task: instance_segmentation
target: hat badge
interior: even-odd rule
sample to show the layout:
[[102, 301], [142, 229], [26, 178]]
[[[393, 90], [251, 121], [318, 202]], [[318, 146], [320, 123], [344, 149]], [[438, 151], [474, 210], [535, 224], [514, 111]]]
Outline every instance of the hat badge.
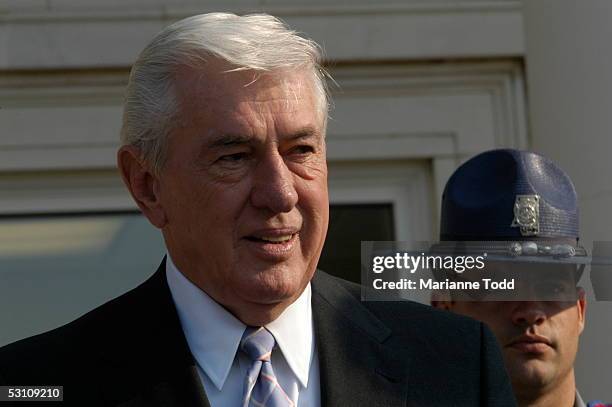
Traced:
[[514, 207], [514, 218], [511, 227], [519, 227], [520, 231], [523, 236], [535, 236], [539, 234], [539, 203], [540, 197], [536, 193], [531, 195], [516, 195]]

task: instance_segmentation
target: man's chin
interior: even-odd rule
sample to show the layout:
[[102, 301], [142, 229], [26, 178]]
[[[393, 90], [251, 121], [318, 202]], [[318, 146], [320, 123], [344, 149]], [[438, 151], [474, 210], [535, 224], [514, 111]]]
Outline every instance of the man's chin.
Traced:
[[543, 388], [554, 379], [554, 368], [550, 362], [534, 359], [529, 360], [517, 361], [516, 360], [510, 363], [506, 362], [508, 372], [514, 385], [518, 385], [522, 388]]
[[288, 302], [290, 303], [297, 299], [302, 292], [304, 287], [302, 287], [298, 284], [281, 284], [277, 283], [273, 284], [250, 284], [240, 289], [239, 295], [246, 301], [255, 305], [258, 304], [262, 306], [273, 306]]
[[298, 298], [312, 277], [303, 264], [296, 262], [284, 262], [276, 264], [257, 264], [257, 261], [247, 265], [243, 269], [247, 272], [235, 273], [231, 284], [236, 288], [236, 294], [243, 298], [256, 302], [267, 304], [272, 304]]
[[263, 326], [277, 319], [283, 312], [297, 297], [289, 297], [275, 293], [266, 293], [266, 295], [254, 296], [242, 296], [241, 305], [235, 309], [230, 311], [245, 324], [251, 326]]

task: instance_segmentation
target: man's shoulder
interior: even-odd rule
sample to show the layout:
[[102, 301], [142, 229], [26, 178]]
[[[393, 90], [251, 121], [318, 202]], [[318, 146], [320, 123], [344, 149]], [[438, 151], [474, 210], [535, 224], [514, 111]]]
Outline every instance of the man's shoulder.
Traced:
[[407, 334], [411, 335], [417, 330], [420, 338], [426, 340], [437, 341], [446, 336], [455, 337], [458, 342], [464, 339], [474, 340], [474, 336], [480, 336], [484, 327], [482, 323], [470, 318], [409, 300], [397, 301], [361, 301], [362, 285], [351, 282], [320, 272], [318, 276], [319, 285], [326, 285], [328, 289], [343, 290], [359, 303], [366, 312], [370, 313], [396, 334], [402, 335]]
[[136, 288], [90, 311], [69, 323], [49, 331], [17, 341], [0, 348], [0, 380], [17, 384], [23, 380], [34, 380], [38, 377], [63, 377], [63, 372], [76, 372], [79, 367], [94, 362], [97, 352], [118, 343], [120, 337], [125, 339], [130, 337], [130, 332], [137, 330], [143, 324], [142, 319], [146, 305], [143, 300], [147, 290], [147, 285], [151, 285], [151, 279]]
[[125, 401], [148, 396], [150, 392], [167, 391], [170, 383], [181, 391], [171, 395], [181, 401], [187, 393], [191, 397], [193, 373], [193, 360], [189, 351], [166, 279], [163, 264], [157, 272], [141, 285], [91, 311], [79, 318], [57, 329], [0, 348], [0, 385], [64, 385], [65, 405], [79, 405], [98, 406], [103, 399], [107, 405], [120, 404]]
[[409, 300], [397, 301], [363, 301], [361, 296], [362, 292], [362, 286], [353, 282], [342, 279], [323, 272], [319, 272], [318, 278], [323, 285], [330, 286], [335, 286], [347, 292], [353, 298], [358, 301], [370, 312], [383, 321], [399, 327], [397, 328], [405, 328], [407, 322], [417, 322], [422, 323], [419, 328], [430, 325], [433, 329], [440, 324], [447, 328], [452, 327], [474, 329], [479, 329], [482, 324], [474, 319]]
[[[411, 301], [361, 301], [361, 286], [321, 273], [313, 281], [313, 313], [327, 333], [320, 335], [330, 342], [343, 345], [348, 351], [343, 350], [342, 346], [336, 346], [332, 352], [348, 352], [346, 358], [355, 353], [367, 353], [371, 360], [379, 358], [385, 362], [380, 365], [389, 367], [385, 374], [398, 380], [410, 380], [412, 390], [409, 398], [419, 405], [430, 405], [433, 399], [439, 405], [449, 405], [452, 399], [463, 406], [472, 402], [497, 406], [514, 405], [512, 391], [505, 372], [501, 353], [491, 332], [484, 324], [472, 319]], [[439, 393], [439, 383], [445, 383], [445, 393]]]

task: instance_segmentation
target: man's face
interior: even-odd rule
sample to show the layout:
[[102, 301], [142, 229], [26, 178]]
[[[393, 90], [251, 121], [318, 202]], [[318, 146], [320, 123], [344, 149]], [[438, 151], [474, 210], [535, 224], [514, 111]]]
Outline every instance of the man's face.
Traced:
[[[577, 300], [571, 301], [453, 301], [445, 303], [446, 307], [457, 313], [472, 317], [487, 324], [494, 333], [502, 349], [506, 367], [511, 379], [517, 397], [554, 388], [573, 372], [573, 365], [578, 348], [579, 336], [583, 330], [586, 304], [583, 289], [575, 287], [575, 281], [571, 275], [567, 273], [568, 278], [560, 278], [555, 282], [539, 277], [539, 281], [522, 281], [532, 288], [539, 286], [541, 291], [556, 290], [567, 297], [570, 290], [577, 290]], [[517, 287], [525, 294], [526, 287]], [[548, 270], [542, 270], [540, 274], [546, 274]], [[561, 270], [556, 270], [557, 273], [566, 273]], [[523, 283], [517, 279], [518, 286]]]
[[268, 323], [297, 298], [313, 276], [323, 245], [327, 229], [329, 208], [323, 118], [319, 110], [310, 73], [298, 70], [255, 74], [251, 71], [222, 73], [232, 67], [216, 61], [207, 63], [205, 79], [193, 68], [185, 68], [178, 73], [177, 85], [180, 107], [180, 125], [170, 136], [167, 161], [159, 178], [159, 196], [166, 220], [163, 232], [169, 252], [180, 270], [193, 282], [244, 322], [257, 325]]

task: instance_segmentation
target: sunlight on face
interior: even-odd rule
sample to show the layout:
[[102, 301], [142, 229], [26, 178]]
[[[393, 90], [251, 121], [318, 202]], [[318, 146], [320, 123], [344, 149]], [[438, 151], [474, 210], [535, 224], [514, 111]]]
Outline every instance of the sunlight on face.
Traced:
[[288, 71], [260, 74], [255, 81], [253, 72], [226, 72], [228, 67], [220, 63], [207, 64], [205, 78], [189, 67], [180, 72], [177, 86], [181, 104], [181, 126], [174, 131], [169, 140], [168, 157], [160, 178], [161, 200], [167, 219], [163, 232], [172, 259], [188, 278], [241, 319], [266, 319], [295, 300], [313, 276], [323, 245], [328, 221], [327, 169], [323, 125], [310, 74], [305, 71]]

